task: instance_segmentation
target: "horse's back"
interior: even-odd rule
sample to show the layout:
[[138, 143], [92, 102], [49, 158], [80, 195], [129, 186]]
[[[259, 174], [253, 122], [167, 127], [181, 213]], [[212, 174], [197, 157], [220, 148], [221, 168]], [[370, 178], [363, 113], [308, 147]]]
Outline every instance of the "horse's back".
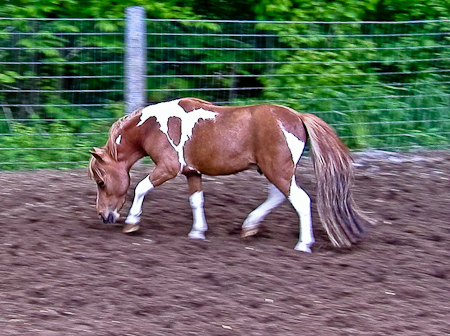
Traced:
[[252, 115], [249, 109], [245, 107], [236, 108], [217, 106], [198, 100], [185, 99], [180, 101], [180, 105], [188, 112], [197, 111], [201, 109], [215, 113], [215, 118], [206, 120], [199, 119], [193, 131], [192, 136], [185, 146], [185, 155], [187, 165], [194, 168], [200, 172], [209, 175], [217, 175], [230, 174], [247, 169], [249, 165], [255, 161], [253, 153], [253, 135]]
[[216, 120], [217, 123], [226, 122], [232, 124], [240, 123], [245, 120], [250, 121], [257, 126], [264, 124], [268, 127], [276, 129], [281, 125], [286, 128], [297, 129], [295, 132], [302, 136], [304, 129], [302, 121], [299, 117], [299, 113], [291, 108], [282, 105], [268, 104], [237, 106], [219, 106], [204, 100], [196, 98], [182, 98], [179, 103], [182, 108], [188, 113], [197, 109], [202, 109], [215, 112], [219, 116], [221, 120]]
[[214, 105], [209, 102], [187, 98], [180, 100], [180, 104], [187, 112], [202, 109], [216, 113], [215, 119], [199, 120], [193, 132], [192, 137], [186, 145], [185, 153], [187, 160], [187, 164], [206, 174], [211, 175], [229, 174], [244, 170], [255, 165], [263, 165], [272, 160], [289, 161], [291, 154], [286, 144], [286, 132], [292, 134], [301, 141], [306, 142], [306, 133], [298, 113], [291, 109], [280, 105], [254, 105], [231, 107]]

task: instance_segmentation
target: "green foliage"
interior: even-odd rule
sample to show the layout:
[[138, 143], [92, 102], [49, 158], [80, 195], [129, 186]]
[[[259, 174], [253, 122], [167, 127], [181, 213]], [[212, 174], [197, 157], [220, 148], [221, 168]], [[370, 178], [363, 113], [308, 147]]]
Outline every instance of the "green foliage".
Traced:
[[9, 84], [16, 82], [16, 79], [20, 76], [17, 72], [13, 71], [8, 71], [8, 70], [3, 73], [0, 73], [0, 83]]
[[332, 24], [328, 23], [314, 24], [295, 23], [275, 25], [263, 22], [260, 27], [275, 31], [287, 48], [292, 48], [291, 52], [279, 55], [282, 64], [274, 70], [275, 76], [264, 78], [264, 97], [269, 100], [285, 101], [294, 109], [316, 113], [335, 127], [348, 146], [354, 149], [373, 148], [403, 149], [436, 146], [449, 146], [449, 114], [445, 104], [450, 93], [448, 87], [448, 51], [445, 47], [448, 41], [439, 36], [447, 30], [446, 23], [402, 24], [368, 24], [360, 23]]
[[[194, 92], [197, 97], [213, 101], [229, 100], [235, 98], [231, 92], [224, 95], [224, 90], [218, 89], [234, 87], [237, 75], [245, 75], [262, 73], [266, 67], [255, 63], [255, 57], [260, 56], [251, 49], [255, 47], [255, 38], [250, 34], [255, 34], [253, 25], [234, 23], [192, 22], [170, 22], [148, 21], [149, 36], [146, 45], [158, 47], [149, 49], [147, 53], [149, 64], [147, 71], [150, 76], [148, 87], [158, 89], [150, 92], [149, 101], [158, 101], [190, 95]], [[234, 37], [238, 34], [249, 34], [249, 37]], [[160, 34], [169, 33], [171, 34], [162, 40]], [[207, 87], [211, 90], [201, 90]]]
[[[0, 17], [14, 17], [18, 20], [0, 20], [0, 101], [12, 106], [28, 106], [23, 108], [4, 107], [0, 127], [0, 159], [3, 169], [55, 167], [72, 167], [86, 164], [91, 146], [104, 144], [111, 122], [123, 115], [123, 20], [125, 9], [130, 6], [144, 6], [148, 18], [269, 20], [255, 24], [203, 21], [148, 21], [148, 72], [149, 101], [159, 101], [191, 95], [208, 100], [244, 104], [271, 101], [288, 105], [297, 110], [315, 113], [334, 126], [346, 143], [353, 149], [376, 148], [414, 148], [448, 146], [450, 135], [449, 95], [450, 41], [450, 22], [426, 22], [422, 24], [363, 24], [367, 20], [385, 21], [450, 19], [450, 7], [447, 0], [337, 0], [286, 0], [216, 1], [194, 0], [187, 1], [101, 0], [8, 0], [0, 9]], [[38, 21], [21, 18], [107, 18], [112, 20], [89, 21], [49, 20]], [[303, 23], [298, 21], [347, 21], [347, 24]], [[106, 33], [101, 35], [76, 35], [82, 32]], [[273, 53], [262, 52], [263, 48], [275, 48]], [[268, 34], [273, 36], [265, 40], [260, 37]], [[78, 76], [92, 77], [87, 81]], [[168, 32], [173, 35], [159, 35]]]
[[[36, 119], [25, 124], [23, 123], [13, 122], [9, 123], [10, 134], [0, 134], [0, 160], [3, 169], [67, 168], [84, 167], [89, 159], [89, 150], [93, 144], [105, 143], [111, 122], [105, 121], [94, 121], [87, 123], [82, 127], [80, 127], [80, 133], [74, 133], [73, 124], [57, 121], [46, 123], [39, 119]], [[6, 121], [0, 119], [0, 124]]]
[[375, 10], [379, 0], [339, 0], [335, 1], [319, 0], [310, 0], [306, 1], [300, 0], [283, 0], [279, 1], [261, 0], [254, 7], [257, 20], [271, 20], [294, 21], [360, 21], [366, 13]]
[[181, 5], [179, 1], [175, 0], [155, 1], [133, 0], [121, 0], [117, 1], [105, 0], [83, 0], [79, 1], [71, 0], [9, 0], [7, 4], [0, 6], [0, 17], [45, 18], [51, 17], [54, 18], [123, 18], [126, 8], [132, 6], [141, 6], [145, 8], [148, 17], [159, 18], [192, 18], [194, 14], [192, 11], [191, 4], [188, 2]]
[[[122, 66], [123, 44], [122, 39], [123, 21], [70, 21], [0, 20], [0, 31], [8, 33], [0, 35], [0, 101], [7, 103], [3, 108], [4, 119], [0, 119], [0, 168], [5, 169], [55, 167], [59, 168], [86, 165], [89, 149], [94, 145], [101, 145], [106, 141], [108, 129], [112, 121], [123, 115], [123, 91]], [[77, 35], [81, 32], [106, 32], [114, 34], [108, 35]], [[40, 6], [41, 11], [50, 7]], [[83, 76], [92, 77], [86, 81]], [[93, 92], [86, 95], [85, 90]], [[92, 63], [96, 66], [85, 66]]]

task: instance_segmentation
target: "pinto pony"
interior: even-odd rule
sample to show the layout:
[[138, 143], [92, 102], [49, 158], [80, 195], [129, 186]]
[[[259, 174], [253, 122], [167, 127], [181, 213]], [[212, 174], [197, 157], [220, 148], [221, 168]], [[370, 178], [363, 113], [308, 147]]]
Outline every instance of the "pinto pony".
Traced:
[[193, 213], [193, 227], [189, 234], [191, 238], [205, 239], [204, 233], [207, 229], [203, 208], [202, 173], [213, 176], [232, 174], [249, 169], [256, 169], [269, 180], [269, 192], [267, 200], [249, 214], [242, 226], [242, 236], [250, 236], [257, 232], [259, 224], [268, 213], [287, 198], [300, 217], [300, 237], [295, 249], [311, 253], [310, 246], [314, 243], [309, 196], [296, 183], [295, 170], [309, 136], [318, 189], [317, 204], [321, 221], [333, 245], [339, 247], [349, 247], [361, 237], [368, 222], [355, 205], [350, 189], [353, 177], [352, 162], [348, 150], [329, 126], [321, 119], [311, 114], [301, 114], [288, 107], [277, 105], [259, 105], [235, 107], [216, 106], [209, 102], [193, 98], [183, 98], [142, 108], [122, 118], [112, 125], [108, 141], [103, 148], [94, 148], [89, 166], [89, 173], [98, 185], [96, 209], [101, 220], [106, 223], [115, 222], [124, 203], [130, 183], [129, 171], [136, 161], [147, 155], [155, 162], [155, 169], [136, 186], [134, 198], [123, 231], [127, 233], [138, 230], [144, 196], [155, 187], [181, 174], [186, 175], [190, 194], [189, 198]]

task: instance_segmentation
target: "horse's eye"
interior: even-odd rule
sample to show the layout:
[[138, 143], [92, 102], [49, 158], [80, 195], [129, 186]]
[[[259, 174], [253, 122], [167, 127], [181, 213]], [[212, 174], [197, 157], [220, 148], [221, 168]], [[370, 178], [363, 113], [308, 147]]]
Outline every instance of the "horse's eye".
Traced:
[[97, 185], [102, 188], [102, 186], [103, 188], [105, 184], [104, 181], [101, 181], [97, 182]]

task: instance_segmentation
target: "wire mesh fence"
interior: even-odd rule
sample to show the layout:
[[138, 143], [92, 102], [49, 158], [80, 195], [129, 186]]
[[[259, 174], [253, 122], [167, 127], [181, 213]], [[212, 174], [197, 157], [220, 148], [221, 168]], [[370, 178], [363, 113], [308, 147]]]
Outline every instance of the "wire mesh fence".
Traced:
[[104, 143], [111, 122], [123, 113], [122, 105], [123, 97], [123, 20], [51, 19], [2, 19], [0, 21], [0, 107], [3, 114], [0, 118], [0, 169], [60, 167], [71, 167], [85, 165], [88, 158], [88, 149], [95, 143], [99, 144]]
[[353, 149], [374, 148], [392, 150], [402, 150], [428, 148], [447, 148], [449, 141], [449, 49], [450, 21], [372, 22], [302, 22], [206, 21], [148, 20], [148, 58], [149, 97], [155, 101], [180, 96], [194, 96], [222, 104], [275, 103], [287, 105], [301, 112], [306, 111], [315, 113], [333, 125], [345, 142]]
[[[198, 97], [220, 104], [274, 103], [287, 105], [299, 111], [315, 113], [334, 126], [343, 140], [354, 150], [371, 148], [397, 150], [448, 148], [450, 134], [449, 101], [450, 65], [449, 40], [450, 20], [398, 22], [308, 22], [181, 20], [148, 20], [147, 24], [147, 55], [146, 96], [150, 103], [188, 96]], [[87, 164], [89, 147], [104, 144], [110, 124], [124, 113], [124, 20], [0, 19], [0, 105], [3, 113], [0, 117], [0, 168], [72, 167]]]

